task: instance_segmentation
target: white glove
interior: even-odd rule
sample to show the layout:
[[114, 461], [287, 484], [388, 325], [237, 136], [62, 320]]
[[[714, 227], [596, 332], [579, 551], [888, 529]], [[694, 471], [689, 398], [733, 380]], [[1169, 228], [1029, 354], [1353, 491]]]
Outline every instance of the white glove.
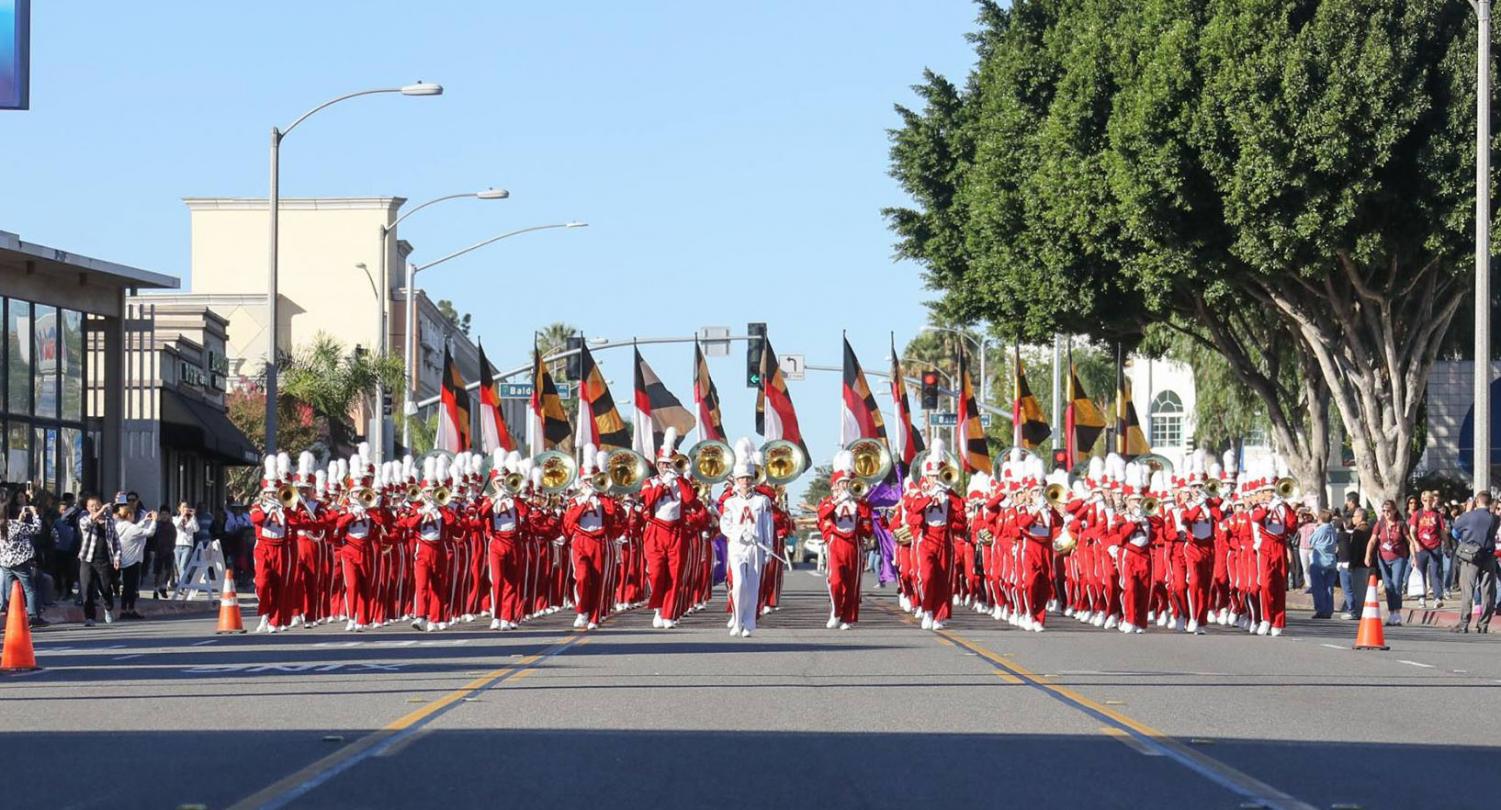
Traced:
[[1253, 550], [1259, 551], [1262, 545], [1262, 540], [1258, 535], [1253, 541]]
[[1112, 559], [1118, 558], [1120, 551], [1119, 546], [1112, 545], [1107, 547], [1107, 552]]
[[1147, 546], [1149, 542], [1145, 536], [1138, 537], [1134, 536], [1129, 542], [1134, 546], [1139, 548]]

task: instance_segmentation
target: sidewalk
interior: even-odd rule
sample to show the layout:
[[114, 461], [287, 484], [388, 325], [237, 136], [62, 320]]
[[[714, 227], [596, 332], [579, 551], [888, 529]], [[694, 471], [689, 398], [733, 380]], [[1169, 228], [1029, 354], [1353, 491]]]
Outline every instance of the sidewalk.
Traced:
[[[1440, 628], [1452, 628], [1460, 623], [1458, 607], [1461, 603], [1461, 598], [1445, 599], [1445, 609], [1420, 609], [1416, 607], [1416, 599], [1404, 600], [1402, 619], [1404, 625], [1419, 625]], [[1290, 590], [1287, 594], [1287, 606], [1289, 610], [1305, 610], [1311, 612], [1313, 608], [1311, 596], [1300, 591]], [[1501, 632], [1501, 614], [1497, 614], [1490, 623], [1492, 632]], [[1335, 593], [1336, 617], [1340, 614], [1339, 607], [1342, 603], [1342, 593], [1336, 586]], [[1365, 594], [1361, 592], [1356, 599], [1356, 618], [1359, 619], [1359, 605], [1363, 603]], [[1385, 599], [1383, 591], [1380, 604], [1385, 614]]]

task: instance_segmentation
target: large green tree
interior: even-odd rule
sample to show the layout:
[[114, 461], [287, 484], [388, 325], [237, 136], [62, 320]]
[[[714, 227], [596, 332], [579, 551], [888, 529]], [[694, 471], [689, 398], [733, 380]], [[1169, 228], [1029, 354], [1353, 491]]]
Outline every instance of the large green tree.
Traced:
[[1304, 481], [1323, 481], [1331, 400], [1351, 438], [1362, 488], [1375, 499], [1399, 495], [1411, 459], [1414, 422], [1429, 371], [1465, 288], [1473, 213], [1474, 25], [1467, 5], [1445, 0], [1018, 0], [1007, 9], [982, 1], [977, 67], [963, 91], [933, 75], [919, 89], [926, 105], [921, 114], [902, 109], [903, 127], [893, 134], [893, 172], [914, 197], [916, 209], [889, 212], [900, 254], [918, 259], [952, 318], [1000, 322], [1035, 339], [1057, 329], [1132, 340], [1148, 322], [1164, 323], [1224, 358], [1235, 379], [1262, 400], [1276, 445]]

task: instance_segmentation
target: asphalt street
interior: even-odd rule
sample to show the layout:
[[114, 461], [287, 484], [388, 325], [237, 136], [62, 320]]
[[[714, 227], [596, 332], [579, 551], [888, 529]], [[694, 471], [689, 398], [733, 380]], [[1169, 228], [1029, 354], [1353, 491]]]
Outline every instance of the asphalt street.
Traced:
[[1497, 806], [1496, 769], [1501, 698], [1501, 641], [1419, 627], [1388, 629], [1389, 652], [1351, 652], [1353, 622], [1312, 622], [1301, 612], [1280, 640], [1215, 627], [1201, 638], [1159, 631], [1128, 637], [1057, 617], [1045, 634], [1026, 633], [962, 609], [944, 633], [923, 632], [897, 611], [892, 591], [867, 590], [862, 622], [852, 631], [827, 631], [823, 579], [801, 570], [789, 575], [785, 603], [750, 640], [728, 637], [720, 600], [673, 631], [653, 630], [643, 610], [617, 617], [596, 632], [576, 633], [563, 613], [503, 634], [475, 624], [433, 634], [393, 627], [353, 636], [330, 626], [274, 636], [214, 636], [211, 616], [37, 632], [38, 673], [0, 677], [0, 756], [10, 776], [0, 783], [0, 808], [495, 807], [649, 808], [1022, 806], [1239, 808], [1244, 807], [1476, 808]]

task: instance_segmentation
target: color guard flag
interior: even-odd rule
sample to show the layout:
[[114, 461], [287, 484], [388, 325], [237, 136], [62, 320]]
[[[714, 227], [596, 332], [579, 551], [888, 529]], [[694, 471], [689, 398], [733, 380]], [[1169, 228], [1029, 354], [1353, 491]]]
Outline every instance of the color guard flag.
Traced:
[[916, 456], [925, 450], [925, 444], [920, 432], [914, 430], [901, 364], [896, 352], [893, 337], [891, 351], [891, 390], [895, 427], [893, 435], [892, 450], [894, 459], [905, 470], [910, 468]]
[[580, 346], [580, 378], [578, 394], [579, 406], [575, 439], [575, 447], [581, 447], [586, 443], [591, 443], [601, 449], [621, 449], [631, 447], [629, 432], [614, 402], [604, 377], [587, 346]]
[[437, 428], [434, 447], [454, 454], [470, 448], [470, 415], [469, 398], [465, 383], [445, 343]]
[[482, 344], [479, 344], [480, 381], [479, 390], [479, 401], [481, 450], [488, 455], [496, 449], [501, 449], [507, 452], [514, 450], [515, 446], [501, 410], [498, 384], [493, 375], [493, 370], [486, 357]]
[[695, 342], [694, 377], [694, 398], [698, 417], [697, 419], [701, 440], [709, 440], [726, 441], [722, 423], [718, 393], [710, 375], [706, 360], [697, 341]]
[[530, 451], [533, 456], [547, 450], [559, 449], [566, 453], [571, 451], [572, 429], [565, 409], [551, 376], [542, 360], [541, 351], [534, 346], [533, 388], [531, 398], [528, 436]]
[[1122, 375], [1120, 389], [1117, 393], [1117, 452], [1128, 461], [1151, 452], [1151, 448], [1141, 427], [1133, 404], [1130, 381]]
[[1013, 443], [1027, 449], [1036, 449], [1052, 434], [1039, 403], [1030, 388], [1019, 355], [1019, 347], [1015, 347], [1015, 360], [1013, 418], [1015, 437]]
[[843, 342], [843, 374], [840, 442], [841, 446], [862, 438], [887, 439], [882, 416], [874, 396], [869, 387], [862, 368], [846, 337]]
[[786, 440], [798, 445], [806, 458], [807, 449], [801, 435], [797, 415], [777, 359], [768, 338], [763, 338], [764, 347], [761, 358], [762, 385], [758, 392], [756, 411], [756, 429], [767, 441]]
[[1067, 446], [1067, 466], [1071, 471], [1085, 455], [1089, 454], [1095, 442], [1103, 431], [1106, 423], [1103, 415], [1085, 392], [1079, 380], [1076, 368], [1070, 362], [1069, 399], [1066, 410]]
[[660, 446], [667, 427], [674, 427], [679, 436], [685, 436], [694, 429], [696, 423], [693, 416], [665, 386], [640, 354], [639, 350], [635, 350], [634, 391], [635, 407], [633, 449], [650, 459], [654, 459], [656, 450]]
[[958, 400], [959, 409], [956, 418], [956, 439], [955, 446], [967, 471], [972, 472], [991, 472], [991, 463], [988, 450], [988, 443], [967, 364], [967, 358], [961, 346], [959, 354], [959, 374], [960, 388]]

